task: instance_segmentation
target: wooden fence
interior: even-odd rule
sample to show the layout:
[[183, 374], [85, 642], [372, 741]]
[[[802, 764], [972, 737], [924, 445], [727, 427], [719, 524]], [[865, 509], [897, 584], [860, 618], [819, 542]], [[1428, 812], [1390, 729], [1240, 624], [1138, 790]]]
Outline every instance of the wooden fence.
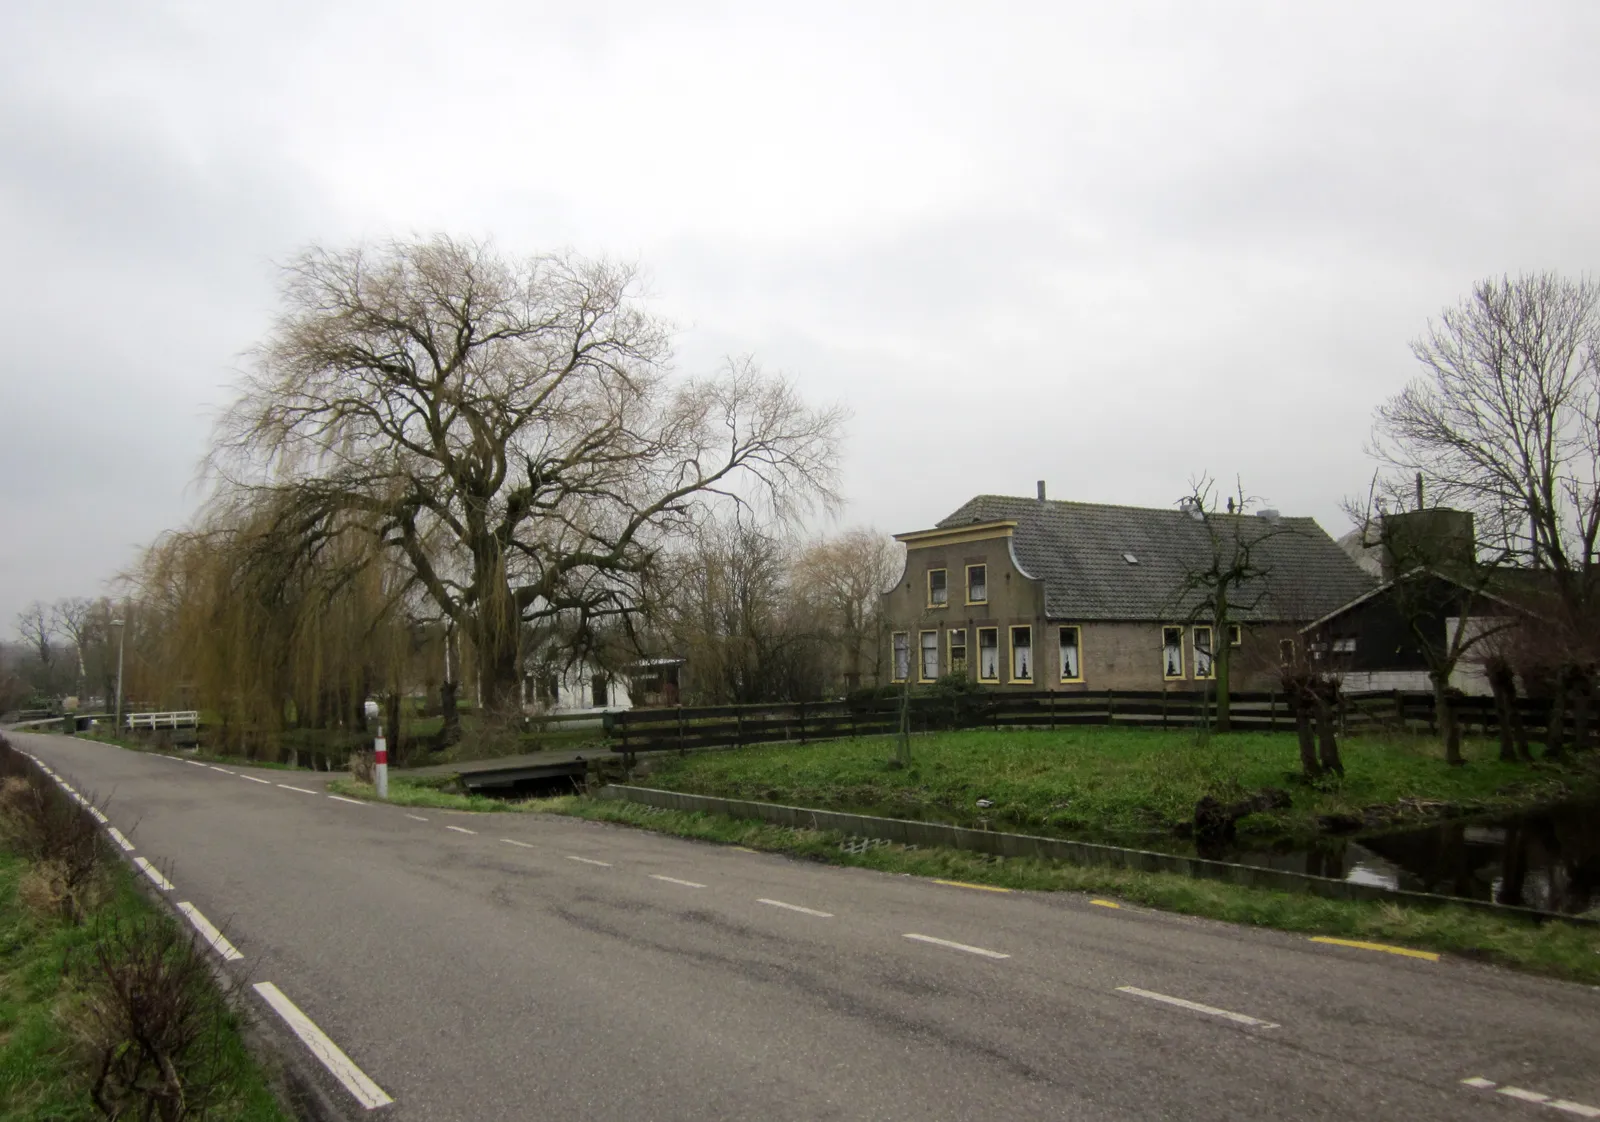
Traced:
[[[613, 751], [628, 754], [820, 740], [892, 733], [899, 730], [901, 699], [891, 698], [737, 706], [636, 709], [606, 714], [606, 725]], [[973, 728], [1059, 728], [1077, 725], [1106, 725], [1174, 729], [1209, 726], [1215, 723], [1215, 695], [1208, 691], [1105, 691], [1089, 692], [1003, 691], [958, 697], [914, 696], [909, 700], [911, 730], [915, 732]], [[1343, 695], [1337, 715], [1342, 732], [1436, 731], [1434, 702], [1431, 693], [1389, 691]], [[1230, 723], [1238, 731], [1286, 731], [1294, 728], [1294, 716], [1286, 695], [1278, 691], [1231, 694]], [[1492, 697], [1457, 697], [1451, 702], [1465, 732], [1486, 734], [1497, 730], [1498, 720]], [[1530, 735], [1541, 735], [1548, 716], [1549, 702], [1522, 699], [1517, 706]]]

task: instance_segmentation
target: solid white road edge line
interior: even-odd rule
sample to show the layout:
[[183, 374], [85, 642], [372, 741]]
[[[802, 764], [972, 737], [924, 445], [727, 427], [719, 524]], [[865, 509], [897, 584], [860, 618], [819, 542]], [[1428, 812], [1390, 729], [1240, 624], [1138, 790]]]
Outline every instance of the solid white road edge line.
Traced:
[[954, 949], [997, 960], [1011, 958], [1009, 954], [926, 935], [913, 933], [907, 933], [903, 937], [907, 939]]
[[271, 982], [262, 982], [252, 986], [262, 999], [278, 1013], [288, 1026], [335, 1078], [339, 1080], [364, 1108], [369, 1110], [394, 1102], [392, 1098], [374, 1082], [308, 1017]]
[[1237, 1023], [1264, 1028], [1278, 1028], [1279, 1024], [1268, 1022], [1246, 1015], [1131, 986], [1119, 986], [1117, 991], [1201, 1013], [1226, 1019]]
[[475, 835], [476, 831], [461, 827], [452, 825], [447, 825], [445, 828], [452, 831], [459, 832], [464, 834]]
[[163, 891], [171, 891], [174, 886], [158, 869], [145, 858], [135, 856], [134, 860], [137, 866]]
[[[567, 855], [567, 859], [577, 862], [602, 867], [612, 867], [611, 863], [594, 859], [587, 858], [575, 855]], [[689, 883], [687, 882], [678, 882], [681, 883]]]
[[271, 781], [247, 775], [239, 774], [239, 777], [261, 784], [267, 785], [271, 785]]
[[278, 787], [300, 793], [312, 794], [314, 795], [319, 792], [286, 784], [278, 783]]
[[108, 827], [108, 833], [114, 842], [125, 851], [132, 852], [135, 848], [132, 844], [121, 831], [114, 827]]
[[352, 799], [336, 795], [330, 794], [326, 796], [333, 800], [354, 805], [367, 805], [360, 800]]
[[215, 951], [226, 961], [238, 961], [244, 957], [200, 911], [189, 902], [179, 902], [177, 906], [188, 918], [193, 926]]
[[760, 898], [758, 902], [767, 905], [821, 918], [834, 918], [833, 913], [829, 913], [772, 899]]
[[686, 887], [697, 888], [705, 888], [706, 885], [699, 883], [667, 876], [655, 874], [648, 874], [653, 879]]

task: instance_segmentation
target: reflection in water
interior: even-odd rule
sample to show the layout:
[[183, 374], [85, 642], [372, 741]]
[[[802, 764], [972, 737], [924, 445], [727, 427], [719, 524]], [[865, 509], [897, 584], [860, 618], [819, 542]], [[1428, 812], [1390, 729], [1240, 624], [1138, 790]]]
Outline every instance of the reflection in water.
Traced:
[[1428, 828], [1367, 836], [1347, 842], [1332, 838], [1315, 848], [1278, 853], [1239, 853], [1230, 858], [1242, 863], [1325, 876], [1396, 889], [1460, 896], [1571, 914], [1600, 909], [1600, 803], [1586, 803], [1492, 821], [1445, 823]]

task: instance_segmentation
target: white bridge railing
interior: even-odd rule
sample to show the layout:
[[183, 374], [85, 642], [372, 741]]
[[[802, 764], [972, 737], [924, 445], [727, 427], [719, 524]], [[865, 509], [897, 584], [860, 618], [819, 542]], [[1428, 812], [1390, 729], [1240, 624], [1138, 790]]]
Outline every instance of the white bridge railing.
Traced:
[[128, 714], [125, 718], [125, 727], [130, 730], [139, 729], [161, 729], [194, 728], [198, 727], [198, 711], [171, 711], [169, 712]]

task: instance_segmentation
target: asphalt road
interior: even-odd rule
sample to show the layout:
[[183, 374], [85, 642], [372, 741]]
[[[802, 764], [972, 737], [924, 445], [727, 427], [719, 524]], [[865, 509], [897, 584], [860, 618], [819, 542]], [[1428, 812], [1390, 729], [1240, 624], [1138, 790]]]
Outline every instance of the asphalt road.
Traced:
[[518, 1120], [891, 1119], [948, 1120], [1527, 1119], [1600, 1116], [1600, 992], [1455, 960], [1427, 961], [1052, 894], [1005, 893], [814, 864], [552, 816], [462, 814], [338, 802], [300, 773], [211, 767], [56, 736], [11, 737], [82, 790], [110, 800], [105, 814], [175, 886], [171, 893], [222, 928], [252, 981], [271, 981], [394, 1101], [369, 1115], [435, 1122]]

